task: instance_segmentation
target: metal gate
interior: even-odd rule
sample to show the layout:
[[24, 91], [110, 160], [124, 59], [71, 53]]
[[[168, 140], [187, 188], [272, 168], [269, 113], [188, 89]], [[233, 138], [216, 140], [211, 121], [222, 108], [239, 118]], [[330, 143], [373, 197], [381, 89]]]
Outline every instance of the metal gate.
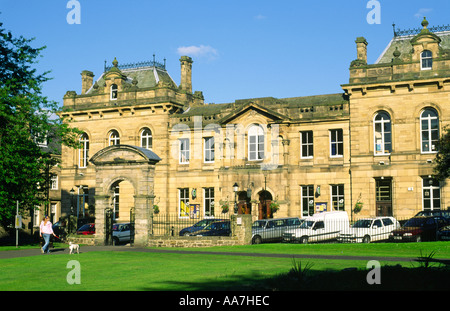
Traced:
[[134, 208], [131, 208], [130, 211], [130, 246], [132, 246], [134, 245], [135, 231], [135, 215]]
[[113, 214], [113, 209], [109, 208], [105, 209], [105, 245], [113, 245], [113, 240], [112, 236], [113, 232], [113, 221], [114, 223]]

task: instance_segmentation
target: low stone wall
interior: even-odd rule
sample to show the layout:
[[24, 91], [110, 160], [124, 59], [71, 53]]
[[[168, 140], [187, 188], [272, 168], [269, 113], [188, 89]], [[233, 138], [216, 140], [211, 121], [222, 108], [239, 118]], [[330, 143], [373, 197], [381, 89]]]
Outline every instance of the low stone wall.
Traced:
[[204, 237], [190, 236], [186, 237], [182, 236], [150, 236], [148, 244], [149, 247], [204, 247], [223, 246], [246, 245], [251, 244], [252, 230], [252, 220], [251, 215], [231, 215], [231, 225], [232, 237], [218, 237], [214, 236]]
[[67, 243], [71, 242], [76, 244], [80, 244], [92, 246], [95, 245], [95, 237], [94, 235], [86, 237], [87, 236], [71, 236], [67, 237]]
[[191, 237], [150, 237], [148, 245], [150, 247], [204, 247], [221, 246], [225, 246], [240, 245], [239, 240], [235, 237], [199, 237], [193, 236]]

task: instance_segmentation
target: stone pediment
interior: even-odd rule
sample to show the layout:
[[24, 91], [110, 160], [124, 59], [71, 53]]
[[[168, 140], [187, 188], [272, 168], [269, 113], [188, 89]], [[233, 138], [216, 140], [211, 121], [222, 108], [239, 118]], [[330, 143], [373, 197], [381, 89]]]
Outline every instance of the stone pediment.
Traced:
[[138, 164], [148, 163], [149, 164], [155, 164], [162, 160], [155, 153], [150, 150], [140, 147], [128, 145], [113, 145], [105, 148], [97, 152], [90, 160], [95, 166], [108, 165]]
[[245, 120], [249, 118], [253, 118], [258, 115], [261, 116], [271, 122], [281, 122], [286, 121], [291, 119], [286, 116], [264, 106], [253, 103], [249, 103], [227, 115], [220, 120], [219, 121], [220, 124], [224, 124], [236, 122], [239, 122], [239, 120]]

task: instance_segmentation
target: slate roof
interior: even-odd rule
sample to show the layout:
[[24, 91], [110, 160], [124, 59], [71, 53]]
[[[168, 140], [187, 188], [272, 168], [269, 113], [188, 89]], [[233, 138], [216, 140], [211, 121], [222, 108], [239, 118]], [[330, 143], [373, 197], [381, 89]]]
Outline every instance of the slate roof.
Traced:
[[[393, 54], [397, 47], [401, 55], [407, 55], [411, 53], [412, 48], [411, 41], [416, 35], [408, 35], [406, 36], [402, 36], [394, 37], [390, 42], [386, 48], [379, 57], [375, 63], [375, 64], [390, 63], [394, 57]], [[442, 40], [440, 44], [441, 48], [446, 49], [450, 49], [450, 31], [434, 32], [438, 37]]]
[[[125, 69], [121, 69], [120, 71], [126, 78], [126, 83], [131, 84], [135, 81], [137, 82], [137, 86], [141, 89], [146, 88], [150, 88], [155, 87], [160, 81], [177, 87], [177, 85], [168, 72], [164, 69], [157, 66], [147, 66], [145, 67], [141, 67]], [[99, 86], [104, 85], [104, 77], [107, 72], [104, 72], [98, 79], [95, 83]], [[88, 94], [92, 94], [94, 91], [94, 85], [85, 93]]]

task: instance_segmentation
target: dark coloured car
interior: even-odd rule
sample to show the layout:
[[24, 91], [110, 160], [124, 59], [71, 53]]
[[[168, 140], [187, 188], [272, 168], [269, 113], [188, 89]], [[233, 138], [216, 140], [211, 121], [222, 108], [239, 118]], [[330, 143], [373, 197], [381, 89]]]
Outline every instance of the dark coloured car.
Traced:
[[66, 237], [67, 234], [66, 229], [65, 222], [59, 221], [55, 223], [54, 223], [52, 227], [52, 229], [55, 234], [58, 238], [57, 237], [57, 241], [62, 240]]
[[190, 234], [190, 236], [230, 236], [231, 234], [231, 230], [230, 221], [217, 221], [212, 223], [211, 223], [203, 229]]
[[421, 211], [416, 214], [415, 216], [440, 216], [444, 218], [448, 221], [450, 222], [450, 210], [424, 210], [426, 211]]
[[440, 241], [450, 241], [450, 225], [443, 227], [442, 228], [438, 230], [437, 235], [437, 240]]
[[449, 224], [444, 217], [436, 216], [417, 216], [410, 219], [399, 229], [392, 231], [389, 237], [389, 241], [394, 242], [412, 242], [431, 241], [436, 240], [436, 235], [438, 230], [443, 227]]
[[180, 236], [186, 236], [190, 235], [190, 234], [203, 229], [208, 225], [214, 222], [221, 221], [225, 221], [222, 219], [217, 219], [212, 218], [208, 219], [204, 219], [198, 222], [192, 226], [185, 228], [182, 229], [179, 233]]
[[94, 223], [90, 223], [82, 226], [78, 229], [76, 233], [82, 235], [90, 235], [95, 234], [95, 225]]

